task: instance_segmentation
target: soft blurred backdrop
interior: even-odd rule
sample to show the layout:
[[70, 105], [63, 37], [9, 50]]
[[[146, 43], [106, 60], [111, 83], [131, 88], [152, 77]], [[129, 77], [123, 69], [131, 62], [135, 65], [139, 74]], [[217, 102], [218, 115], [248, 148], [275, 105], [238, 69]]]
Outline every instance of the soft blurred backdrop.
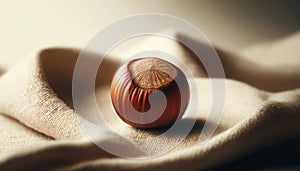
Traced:
[[111, 1], [97, 0], [78, 1], [70, 0], [54, 0], [50, 1], [42, 0], [0, 0], [0, 47], [1, 51], [0, 62], [0, 68], [8, 69], [17, 61], [33, 49], [40, 46], [52, 44], [62, 44], [79, 46], [83, 46], [99, 31], [105, 26], [120, 18], [130, 15], [145, 13], [164, 13], [176, 16], [184, 19], [192, 23], [205, 33], [208, 38], [212, 43], [230, 51], [236, 52], [260, 43], [272, 41], [286, 36], [292, 34], [300, 29], [300, 1], [296, 0], [198, 0], [109, 0]]

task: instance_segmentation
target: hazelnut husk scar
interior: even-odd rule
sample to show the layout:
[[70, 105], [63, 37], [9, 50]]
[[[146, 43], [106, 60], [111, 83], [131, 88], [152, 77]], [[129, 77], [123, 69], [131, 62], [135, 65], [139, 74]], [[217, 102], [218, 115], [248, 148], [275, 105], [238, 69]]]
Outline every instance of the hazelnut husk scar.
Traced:
[[114, 75], [111, 86], [111, 97], [113, 106], [118, 116], [126, 123], [136, 128], [161, 128], [171, 126], [176, 120], [181, 118], [188, 105], [190, 95], [188, 82], [183, 72], [176, 66], [162, 59], [154, 57], [149, 57], [145, 58], [142, 58], [131, 60], [121, 65]]

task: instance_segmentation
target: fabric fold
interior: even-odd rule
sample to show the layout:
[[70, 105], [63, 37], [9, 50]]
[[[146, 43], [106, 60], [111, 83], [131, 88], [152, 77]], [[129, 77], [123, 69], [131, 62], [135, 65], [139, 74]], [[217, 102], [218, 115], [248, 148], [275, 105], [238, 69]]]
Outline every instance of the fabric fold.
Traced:
[[[45, 75], [44, 68], [42, 61], [44, 56], [40, 56], [44, 51], [40, 49], [35, 51], [22, 60], [0, 78], [0, 85], [1, 93], [0, 106], [1, 112], [14, 118], [33, 129], [56, 139], [69, 139], [80, 138], [82, 134], [79, 127], [75, 112], [60, 99], [49, 84]], [[57, 54], [63, 59], [61, 60], [67, 60], [75, 55], [76, 58], [78, 54], [73, 52], [77, 50], [70, 49], [66, 49]], [[51, 56], [47, 56], [45, 57], [51, 58]], [[53, 74], [59, 74], [58, 72]]]
[[[72, 102], [72, 75], [80, 50], [72, 47], [49, 47], [38, 49], [29, 55], [0, 77], [0, 112], [4, 114], [0, 120], [9, 123], [6, 128], [13, 127], [27, 133], [32, 132], [27, 138], [28, 146], [12, 150], [7, 147], [0, 157], [0, 170], [18, 170], [22, 169], [35, 170], [140, 170], [169, 170], [182, 169], [195, 170], [212, 168], [221, 164], [232, 161], [268, 146], [291, 140], [300, 136], [300, 129], [298, 125], [300, 118], [300, 92], [299, 77], [295, 68], [287, 68], [288, 72], [279, 75], [279, 80], [276, 80], [277, 68], [265, 68], [252, 62], [234, 55], [218, 50], [226, 74], [229, 78], [224, 79], [226, 93], [224, 109], [220, 123], [210, 123], [217, 124], [217, 129], [211, 138], [204, 142], [199, 142], [199, 134], [206, 134], [203, 125], [211, 108], [212, 92], [210, 80], [223, 78], [208, 78], [201, 63], [195, 63], [195, 55], [180, 43], [162, 38], [148, 38], [144, 40], [131, 40], [130, 46], [125, 44], [112, 50], [110, 58], [104, 62], [96, 79], [96, 91], [97, 101], [104, 111], [105, 120], [113, 131], [117, 132], [116, 136], [103, 131], [99, 131], [100, 142], [112, 144], [115, 149], [125, 150], [133, 156], [140, 156], [144, 151], [153, 152], [165, 144], [170, 144], [177, 140], [180, 135], [170, 135], [157, 138], [154, 142], [137, 145], [125, 139], [127, 137], [138, 139], [156, 138], [165, 130], [139, 130], [124, 124], [116, 117], [110, 102], [110, 81], [114, 72], [123, 61], [125, 56], [132, 54], [135, 48], [142, 50], [150, 46], [157, 50], [164, 50], [170, 53], [179, 54], [187, 66], [192, 66], [195, 78], [188, 78], [194, 80], [201, 95], [198, 100], [202, 106], [200, 111], [188, 111], [198, 113], [196, 123], [191, 131], [179, 145], [166, 154], [145, 160], [135, 160], [122, 158], [111, 154], [87, 139], [88, 135], [82, 129]], [[260, 82], [264, 78], [268, 78], [274, 86]], [[185, 118], [181, 121], [183, 125], [195, 118]], [[283, 81], [290, 80], [295, 81], [277, 85], [283, 77]], [[97, 54], [93, 54], [90, 62], [97, 58]], [[4, 142], [14, 142], [12, 137]], [[255, 74], [262, 74], [255, 80]], [[7, 137], [2, 137], [3, 141]]]

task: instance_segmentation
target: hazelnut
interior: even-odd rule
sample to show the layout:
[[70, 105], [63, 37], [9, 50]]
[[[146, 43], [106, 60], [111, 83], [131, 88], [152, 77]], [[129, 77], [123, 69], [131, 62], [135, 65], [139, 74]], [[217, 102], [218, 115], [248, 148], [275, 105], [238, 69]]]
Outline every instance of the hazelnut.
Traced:
[[181, 118], [188, 105], [190, 95], [188, 82], [183, 72], [174, 65], [164, 60], [154, 57], [135, 59], [127, 62], [120, 66], [113, 78], [111, 86], [111, 97], [114, 108], [119, 117], [126, 123], [136, 128], [158, 128], [167, 127], [173, 124], [176, 120]]

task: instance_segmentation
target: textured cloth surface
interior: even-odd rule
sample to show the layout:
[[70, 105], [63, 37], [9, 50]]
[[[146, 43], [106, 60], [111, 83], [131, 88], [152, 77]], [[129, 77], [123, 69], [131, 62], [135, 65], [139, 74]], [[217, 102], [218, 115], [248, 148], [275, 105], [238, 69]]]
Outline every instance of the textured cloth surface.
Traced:
[[[124, 124], [117, 118], [110, 101], [110, 82], [116, 69], [127, 57], [151, 47], [152, 50], [160, 50], [178, 57], [183, 62], [175, 64], [180, 68], [184, 68], [183, 64], [188, 66], [195, 78], [195, 82], [200, 95], [198, 100], [201, 104], [200, 111], [189, 110], [198, 114], [196, 123], [191, 132], [177, 147], [167, 154], [158, 157], [145, 160], [133, 160], [116, 157], [99, 148], [88, 139], [80, 128], [78, 119], [72, 103], [72, 74], [80, 50], [75, 48], [61, 46], [41, 48], [34, 51], [0, 77], [0, 123], [0, 144], [0, 170], [52, 169], [63, 170], [169, 170], [181, 169], [196, 170], [210, 168], [234, 160], [271, 145], [287, 141], [300, 136], [300, 128], [298, 124], [300, 120], [300, 66], [299, 55], [300, 33], [271, 44], [254, 47], [240, 54], [231, 54], [217, 49], [226, 73], [225, 86], [226, 93], [224, 110], [221, 121], [212, 137], [204, 143], [199, 143], [198, 139], [204, 124], [206, 117], [212, 106], [211, 102], [212, 98], [210, 80], [219, 78], [208, 78], [202, 64], [197, 61], [195, 55], [188, 49], [175, 41], [164, 38], [147, 36], [129, 40], [114, 48], [100, 67], [96, 82], [96, 92], [97, 102], [104, 112], [104, 119], [110, 128], [122, 136], [139, 139], [155, 137], [164, 131], [162, 130], [136, 130]], [[111, 135], [103, 131], [99, 133], [101, 142], [113, 144], [114, 148], [126, 150], [128, 154], [134, 156], [140, 154], [140, 149], [119, 136]], [[149, 152], [154, 152], [167, 144], [173, 144], [180, 135], [161, 136], [156, 141], [139, 145]], [[91, 54], [91, 62], [98, 56]], [[182, 122], [189, 122], [190, 118], [184, 118]], [[243, 58], [241, 54], [245, 56], [251, 56], [251, 58]], [[82, 103], [87, 103], [83, 96]], [[259, 60], [267, 60], [271, 62], [263, 62]]]

